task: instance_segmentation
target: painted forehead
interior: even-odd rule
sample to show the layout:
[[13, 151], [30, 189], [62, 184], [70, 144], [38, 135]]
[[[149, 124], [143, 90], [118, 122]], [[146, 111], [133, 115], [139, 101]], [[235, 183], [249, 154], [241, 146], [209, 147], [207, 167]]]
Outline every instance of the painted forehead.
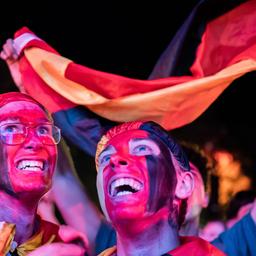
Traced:
[[33, 121], [49, 121], [47, 114], [40, 106], [35, 103], [26, 101], [15, 101], [7, 103], [0, 108], [0, 122], [7, 120], [16, 121], [28, 121], [26, 122]]
[[147, 131], [141, 130], [131, 130], [119, 134], [110, 139], [104, 146], [103, 150], [98, 154], [100, 155], [104, 152], [115, 149], [117, 150], [120, 149], [125, 150], [126, 148], [127, 153], [130, 149], [130, 147], [139, 144], [152, 145], [150, 146], [156, 145], [160, 148], [165, 151], [169, 151], [168, 152], [169, 155], [170, 153], [167, 146], [158, 138], [153, 136], [149, 133]]
[[121, 145], [125, 143], [129, 143], [131, 141], [135, 141], [141, 139], [149, 139], [149, 135], [146, 131], [140, 130], [131, 130], [119, 134], [110, 139], [107, 143], [105, 147], [106, 148], [110, 145]]
[[99, 154], [103, 151], [112, 139], [121, 134], [136, 130], [144, 131], [147, 137], [165, 146], [162, 148], [168, 148], [175, 160], [178, 164], [182, 171], [190, 171], [189, 163], [187, 158], [185, 154], [179, 145], [175, 141], [162, 127], [157, 124], [153, 122], [144, 122], [136, 121], [134, 122], [129, 122], [112, 128], [108, 131], [106, 135], [103, 136], [97, 146], [96, 155], [95, 157], [96, 169], [98, 169], [98, 158]]

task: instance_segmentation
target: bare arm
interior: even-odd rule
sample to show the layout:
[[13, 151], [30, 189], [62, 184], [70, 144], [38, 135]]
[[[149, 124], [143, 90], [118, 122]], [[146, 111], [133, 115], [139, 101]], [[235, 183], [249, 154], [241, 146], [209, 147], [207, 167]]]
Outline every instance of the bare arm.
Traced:
[[101, 213], [90, 199], [86, 193], [76, 174], [75, 170], [68, 147], [65, 144], [63, 140], [59, 146], [59, 158], [57, 167], [54, 179], [54, 183], [52, 191], [55, 202], [61, 213], [66, 223], [72, 227], [83, 233], [87, 236], [89, 243], [89, 250], [94, 251], [95, 242], [96, 236], [100, 226], [102, 217]]
[[251, 216], [254, 221], [255, 225], [256, 223], [256, 200], [255, 198], [251, 211]]
[[30, 256], [50, 256], [54, 255], [63, 256], [84, 256], [85, 250], [79, 246], [73, 244], [57, 243], [50, 243], [52, 244], [47, 244], [40, 247], [27, 255]]
[[15, 49], [14, 42], [12, 39], [7, 39], [7, 40], [3, 46], [2, 50], [0, 53], [0, 58], [4, 60], [6, 63], [10, 71], [12, 77], [16, 85], [21, 92], [25, 93], [25, 90], [23, 86], [22, 85], [21, 72], [20, 74], [19, 65], [18, 54], [17, 54]]
[[38, 205], [37, 212], [43, 219], [56, 224], [58, 225], [60, 224], [55, 214], [54, 203], [54, 199], [52, 195], [52, 189], [46, 193], [40, 200]]
[[[89, 198], [78, 178], [67, 146], [63, 144], [63, 145], [59, 147], [59, 160], [54, 181], [54, 185], [52, 191], [56, 205], [57, 205], [66, 223], [86, 234], [88, 238], [90, 246], [94, 246], [94, 241], [96, 237], [98, 229], [100, 225], [102, 216], [99, 210], [94, 205]], [[21, 92], [25, 92], [22, 82], [19, 67], [18, 55], [15, 49], [14, 41], [12, 39], [8, 39], [4, 45], [0, 55], [1, 58], [6, 61], [14, 81]]]
[[84, 253], [87, 252], [88, 245], [88, 241], [85, 235], [82, 233], [68, 226], [62, 225], [59, 230], [59, 237], [61, 238], [62, 242], [56, 242], [48, 244], [41, 246], [29, 254], [29, 256], [50, 256], [54, 255], [63, 256], [83, 256], [88, 255]]

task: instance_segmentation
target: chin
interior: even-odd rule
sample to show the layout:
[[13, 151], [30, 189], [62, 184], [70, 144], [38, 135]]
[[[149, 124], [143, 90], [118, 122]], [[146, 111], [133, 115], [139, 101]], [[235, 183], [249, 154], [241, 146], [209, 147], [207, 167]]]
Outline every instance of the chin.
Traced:
[[126, 221], [130, 222], [137, 221], [143, 218], [144, 215], [140, 212], [137, 212], [132, 209], [125, 209], [123, 208], [119, 210], [115, 209], [115, 210], [111, 212], [109, 210], [109, 216], [112, 222], [113, 222], [113, 220], [117, 223], [121, 221], [127, 222]]
[[42, 183], [38, 184], [18, 184], [20, 185], [15, 187], [14, 192], [17, 194], [25, 195], [24, 196], [33, 198], [34, 197], [39, 198], [43, 196], [44, 194], [48, 192], [51, 186], [51, 184]]

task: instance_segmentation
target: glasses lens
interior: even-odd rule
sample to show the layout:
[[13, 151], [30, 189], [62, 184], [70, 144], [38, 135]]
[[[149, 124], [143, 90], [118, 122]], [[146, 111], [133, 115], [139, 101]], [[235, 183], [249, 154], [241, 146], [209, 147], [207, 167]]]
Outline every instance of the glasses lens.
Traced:
[[[19, 123], [11, 123], [9, 124], [5, 124], [0, 126], [0, 130], [1, 138], [2, 142], [8, 145], [15, 145], [23, 143], [27, 137], [28, 127], [23, 124]], [[61, 135], [60, 130], [59, 128], [51, 124], [41, 124], [36, 126], [36, 128], [30, 127], [34, 129], [35, 129], [36, 134], [41, 140], [43, 144], [50, 145], [54, 145], [59, 143], [61, 139]]]
[[43, 143], [47, 145], [59, 144], [61, 138], [60, 129], [57, 127], [53, 125], [49, 124], [41, 124], [39, 125], [38, 125], [36, 130], [37, 136], [41, 138]]
[[11, 123], [9, 124], [5, 124], [0, 127], [1, 140], [6, 144], [10, 145], [14, 145], [23, 143], [26, 137], [26, 129], [24, 125], [20, 124]]

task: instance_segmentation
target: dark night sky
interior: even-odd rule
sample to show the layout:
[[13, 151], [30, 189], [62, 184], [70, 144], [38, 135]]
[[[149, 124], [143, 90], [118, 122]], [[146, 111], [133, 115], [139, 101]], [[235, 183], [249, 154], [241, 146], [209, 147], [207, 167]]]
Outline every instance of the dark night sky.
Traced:
[[[1, 12], [10, 17], [0, 16], [0, 44], [2, 45], [7, 38], [12, 36], [14, 31], [25, 25], [50, 44], [64, 56], [92, 68], [136, 78], [146, 79], [150, 73], [156, 61], [195, 4], [197, 0], [162, 1], [160, 0], [151, 2], [142, 0], [118, 1], [103, 0], [85, 1], [48, 1], [34, 1], [34, 3], [9, 1], [1, 6]], [[256, 153], [255, 146], [255, 115], [253, 110], [255, 101], [253, 86], [256, 80], [256, 73], [250, 73], [234, 82], [204, 114], [191, 124], [174, 131], [177, 137], [185, 138], [202, 143], [210, 139], [225, 147], [241, 151], [243, 156], [250, 159], [253, 165], [248, 167], [250, 173], [255, 166]], [[15, 89], [5, 65], [1, 60], [0, 65], [0, 81], [3, 91]]]

